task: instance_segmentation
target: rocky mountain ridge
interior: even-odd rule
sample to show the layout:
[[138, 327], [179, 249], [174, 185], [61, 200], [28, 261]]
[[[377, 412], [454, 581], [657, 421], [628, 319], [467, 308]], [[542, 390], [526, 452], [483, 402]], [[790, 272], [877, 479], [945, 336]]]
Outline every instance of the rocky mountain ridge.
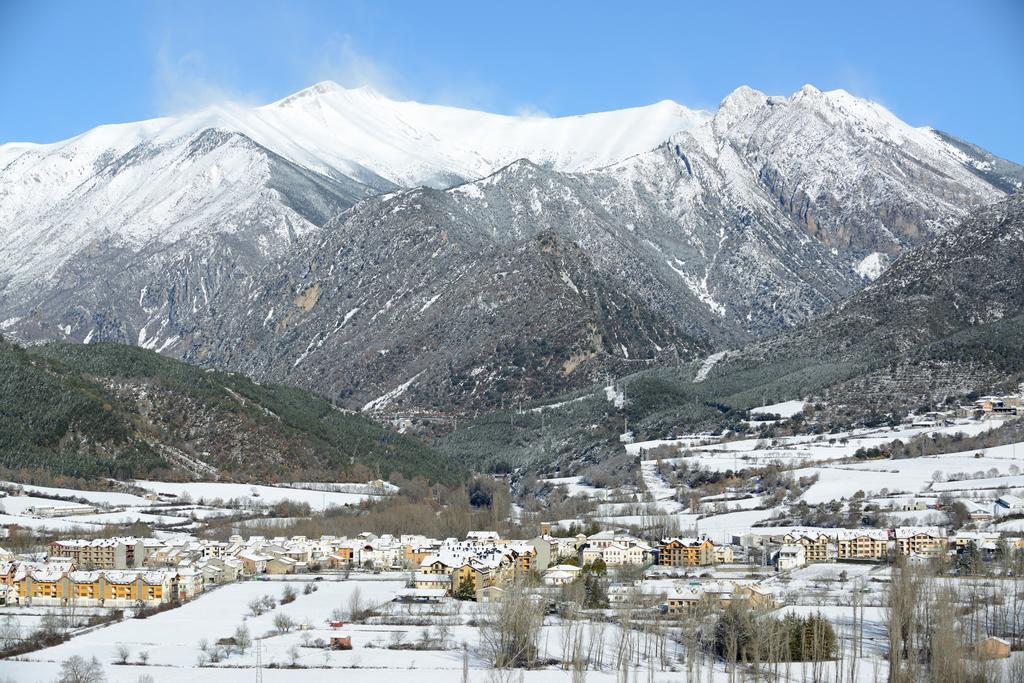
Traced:
[[[736, 90], [710, 116], [665, 102], [652, 107], [561, 119], [520, 119], [388, 100], [377, 94], [324, 84], [254, 111], [217, 108], [188, 118], [105, 127], [58, 146], [4, 145], [0, 154], [0, 329], [19, 340], [125, 341], [198, 363], [310, 388], [356, 409], [378, 412], [474, 412], [590, 385], [604, 377], [687, 360], [797, 326], [849, 297], [902, 252], [941, 234], [976, 206], [995, 202], [1020, 183], [1021, 168], [935, 130], [909, 127], [881, 107], [841, 91], [823, 93], [807, 85], [790, 97], [771, 97], [745, 87]], [[436, 186], [403, 189], [412, 181]]]

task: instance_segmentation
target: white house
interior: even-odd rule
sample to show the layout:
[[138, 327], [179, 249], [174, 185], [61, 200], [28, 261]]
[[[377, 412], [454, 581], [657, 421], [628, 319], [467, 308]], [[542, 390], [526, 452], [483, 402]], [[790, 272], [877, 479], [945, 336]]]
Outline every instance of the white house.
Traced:
[[553, 586], [565, 585], [573, 582], [581, 571], [580, 568], [574, 565], [557, 565], [544, 572], [543, 581], [546, 585]]
[[806, 548], [801, 544], [784, 544], [778, 552], [776, 559], [776, 566], [779, 571], [787, 571], [805, 566], [806, 562]]

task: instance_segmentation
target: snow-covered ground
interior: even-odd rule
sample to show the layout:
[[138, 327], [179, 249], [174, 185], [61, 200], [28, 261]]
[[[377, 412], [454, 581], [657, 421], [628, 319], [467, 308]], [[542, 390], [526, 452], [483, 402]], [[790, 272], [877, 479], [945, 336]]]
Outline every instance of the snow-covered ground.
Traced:
[[622, 493], [622, 491], [609, 489], [598, 488], [582, 483], [582, 478], [578, 476], [573, 476], [569, 477], [561, 477], [544, 479], [543, 481], [555, 486], [564, 486], [569, 497], [583, 497], [603, 499]]
[[[936, 498], [944, 491], [985, 503], [1004, 493], [1024, 493], [1024, 443], [950, 454], [894, 460], [853, 460], [855, 452], [933, 434], [975, 436], [1003, 425], [1000, 421], [963, 420], [956, 424], [936, 427], [903, 425], [895, 428], [865, 428], [842, 433], [724, 441], [707, 435], [689, 435], [669, 440], [658, 440], [629, 444], [625, 447], [628, 453], [639, 454], [660, 446], [675, 447], [678, 457], [659, 453], [659, 460], [647, 459], [640, 461], [640, 474], [650, 497], [659, 504], [657, 508], [647, 507], [643, 514], [606, 507], [599, 509], [599, 520], [608, 524], [630, 526], [658, 523], [674, 516], [682, 529], [692, 529], [695, 518], [675, 499], [676, 493], [657, 469], [659, 462], [674, 466], [683, 465], [721, 472], [776, 465], [790, 471], [794, 478], [817, 477], [800, 499], [811, 505], [849, 498], [860, 491], [884, 509], [886, 501], [893, 497], [921, 495]], [[774, 510], [751, 510], [763, 504], [761, 497], [737, 498], [733, 495], [702, 497], [698, 513], [720, 513], [701, 518], [697, 526], [717, 541], [729, 539], [733, 532], [774, 516]], [[945, 518], [934, 510], [886, 512], [897, 525], [939, 523]], [[802, 407], [803, 402], [793, 401], [764, 407], [763, 412], [790, 413]]]
[[[27, 494], [41, 494], [47, 496], [84, 499], [95, 505], [128, 506], [147, 506], [155, 504], [155, 502], [130, 493], [104, 491], [93, 491], [40, 486], [3, 481], [0, 485], [5, 486], [18, 486]], [[47, 505], [71, 504], [59, 500], [47, 499]], [[7, 503], [15, 498], [9, 497], [2, 500], [6, 509], [11, 510]]]
[[[948, 478], [952, 475], [971, 475], [995, 470], [999, 475], [1008, 475], [1012, 467], [1020, 468], [1023, 463], [1013, 457], [1013, 452], [1024, 453], [1024, 444], [1012, 444], [997, 447], [950, 454], [893, 460], [877, 460], [832, 466], [817, 466], [795, 470], [794, 476], [818, 475], [819, 479], [802, 497], [810, 504], [851, 497], [858, 489], [868, 494], [886, 491], [890, 493], [903, 492], [912, 493], [948, 490], [950, 488], [938, 488], [937, 478]], [[984, 479], [955, 481], [956, 490], [963, 491], [972, 488], [972, 484]], [[987, 487], [992, 488], [991, 477]], [[1011, 478], [1017, 482], [1018, 476]]]
[[[214, 482], [174, 482], [134, 481], [132, 485], [163, 497], [151, 499], [138, 495], [120, 492], [104, 492], [14, 484], [10, 482], [0, 483], [7, 486], [19, 486], [28, 495], [9, 495], [0, 499], [0, 524], [43, 530], [66, 532], [95, 532], [109, 525], [151, 524], [157, 526], [191, 528], [199, 521], [237, 514], [248, 509], [269, 507], [281, 502], [307, 503], [313, 511], [322, 511], [332, 507], [355, 505], [367, 499], [379, 497], [382, 490], [366, 484], [339, 485], [323, 484], [305, 484], [300, 487], [269, 486]], [[96, 509], [93, 513], [46, 516], [37, 516], [31, 508], [69, 508], [83, 504], [59, 498], [85, 500]], [[241, 503], [242, 510], [212, 505], [217, 501]], [[180, 502], [167, 503], [167, 496], [176, 496]], [[394, 488], [387, 484], [382, 493], [391, 494]]]
[[672, 446], [679, 449], [679, 458], [661, 458], [669, 462], [680, 462], [684, 449], [692, 453], [685, 459], [691, 464], [718, 471], [743, 469], [777, 463], [790, 466], [850, 458], [860, 447], [867, 449], [885, 445], [897, 440], [905, 442], [913, 438], [933, 434], [949, 435], [958, 433], [973, 436], [1001, 426], [1001, 422], [979, 421], [972, 420], [949, 426], [929, 427], [866, 428], [833, 434], [788, 436], [771, 439], [753, 438], [722, 442], [708, 437], [687, 436], [677, 439], [642, 442], [626, 445], [627, 452], [634, 454], [661, 446]]
[[[181, 607], [142, 620], [130, 619], [76, 637], [64, 644], [33, 653], [30, 659], [57, 663], [73, 655], [96, 656], [107, 665], [116, 660], [118, 645], [124, 645], [132, 649], [134, 662], [139, 652], [149, 653], [150, 672], [159, 680], [186, 680], [186, 671], [172, 678], [167, 668], [191, 670], [200, 656], [199, 642], [205, 639], [211, 646], [219, 639], [229, 637], [240, 624], [245, 624], [254, 638], [263, 638], [274, 630], [273, 620], [277, 614], [286, 614], [298, 624], [307, 624], [313, 628], [324, 628], [332, 610], [347, 609], [353, 591], [358, 588], [366, 605], [378, 605], [389, 601], [404, 584], [400, 581], [325, 581], [315, 583], [317, 591], [308, 595], [303, 594], [303, 589], [310, 581], [253, 581], [231, 584], [212, 590]], [[280, 598], [284, 585], [291, 585], [298, 594], [296, 600], [257, 617], [248, 614], [248, 602], [266, 595]], [[287, 648], [299, 642], [298, 631], [294, 636], [266, 637], [263, 641], [263, 656], [265, 664], [285, 661]], [[253, 665], [255, 652], [251, 651], [245, 655], [237, 655], [222, 663], [226, 665]], [[305, 649], [303, 664], [316, 656], [316, 665], [322, 664], [322, 652]], [[108, 675], [116, 676], [119, 667], [107, 667]], [[140, 674], [136, 672], [129, 678], [112, 680], [134, 680]]]
[[271, 505], [282, 502], [307, 503], [312, 510], [322, 511], [330, 507], [349, 505], [355, 505], [372, 496], [367, 494], [345, 493], [330, 491], [318, 491], [305, 489], [217, 482], [194, 482], [182, 483], [139, 480], [132, 483], [136, 486], [156, 493], [173, 495], [179, 498], [187, 494], [193, 501], [240, 500], [256, 505]]
[[[244, 623], [259, 643], [264, 681], [349, 681], [375, 683], [383, 679], [444, 683], [461, 680], [464, 643], [469, 653], [470, 680], [479, 683], [494, 680], [481, 650], [480, 630], [473, 623], [491, 609], [486, 605], [448, 601], [440, 606], [387, 604], [403, 583], [399, 581], [349, 580], [316, 582], [317, 591], [305, 596], [301, 590], [311, 582], [297, 578], [239, 583], [218, 588], [181, 607], [143, 620], [127, 620], [78, 636], [61, 645], [36, 652], [17, 661], [0, 661], [0, 674], [21, 681], [51, 681], [56, 677], [61, 661], [73, 655], [98, 658], [110, 683], [133, 682], [146, 673], [158, 681], [250, 681], [255, 677], [256, 647], [244, 654], [232, 653], [217, 664], [204, 661], [200, 640], [212, 646]], [[585, 680], [606, 683], [618, 680], [611, 664], [619, 637], [618, 627], [610, 623], [597, 629], [584, 628], [584, 639], [604, 641], [603, 669], [589, 671]], [[346, 610], [357, 587], [366, 604], [379, 606], [380, 616], [336, 630], [328, 628], [326, 620], [336, 608]], [[547, 616], [539, 640], [544, 658], [561, 659], [565, 630], [557, 616]], [[286, 584], [296, 588], [297, 600], [258, 617], [246, 616], [249, 600], [267, 595], [279, 597]], [[553, 667], [523, 672], [523, 683], [561, 683], [569, 679], [566, 671]], [[332, 651], [303, 645], [341, 633], [352, 637], [352, 651]], [[309, 628], [278, 634], [273, 631], [274, 616], [283, 613]], [[444, 642], [426, 650], [392, 649], [390, 644], [419, 642], [424, 632]], [[637, 673], [642, 679], [663, 682], [678, 680], [679, 674], [657, 668], [648, 679], [646, 660], [642, 659]], [[130, 649], [129, 665], [116, 665], [118, 647], [122, 645]], [[266, 668], [291, 663], [293, 652], [298, 669]], [[139, 652], [148, 652], [149, 666], [139, 666]], [[724, 680], [716, 670], [707, 680]], [[446, 624], [443, 636], [437, 627]], [[430, 626], [405, 624], [411, 621]]]
[[792, 400], [751, 409], [749, 412], [753, 415], [777, 415], [783, 418], [789, 418], [803, 411], [807, 401], [801, 400]]

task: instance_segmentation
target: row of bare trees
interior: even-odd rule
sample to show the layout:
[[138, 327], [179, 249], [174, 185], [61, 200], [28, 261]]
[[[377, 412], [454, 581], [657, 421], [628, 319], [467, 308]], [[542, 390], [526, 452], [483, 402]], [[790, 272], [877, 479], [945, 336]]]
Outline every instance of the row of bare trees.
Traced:
[[1009, 642], [1015, 650], [1022, 645], [1021, 626], [1024, 619], [1024, 582], [1016, 576], [951, 578], [935, 575], [931, 571], [901, 563], [895, 564], [884, 613], [888, 640], [888, 682], [893, 683], [916, 683], [921, 680], [939, 683], [958, 683], [989, 682], [1024, 683], [1024, 661], [1017, 656], [1004, 666], [1000, 659], [992, 658], [980, 645], [987, 637], [997, 637]]

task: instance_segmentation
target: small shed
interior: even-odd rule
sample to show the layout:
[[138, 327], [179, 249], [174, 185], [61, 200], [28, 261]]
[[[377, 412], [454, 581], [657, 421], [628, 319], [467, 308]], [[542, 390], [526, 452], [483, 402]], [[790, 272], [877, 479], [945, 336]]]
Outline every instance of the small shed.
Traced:
[[337, 650], [352, 650], [351, 636], [344, 635], [330, 636], [330, 648]]
[[980, 641], [977, 646], [978, 656], [983, 659], [1001, 659], [1010, 657], [1011, 651], [1011, 645], [1009, 641], [1002, 638], [990, 636]]

